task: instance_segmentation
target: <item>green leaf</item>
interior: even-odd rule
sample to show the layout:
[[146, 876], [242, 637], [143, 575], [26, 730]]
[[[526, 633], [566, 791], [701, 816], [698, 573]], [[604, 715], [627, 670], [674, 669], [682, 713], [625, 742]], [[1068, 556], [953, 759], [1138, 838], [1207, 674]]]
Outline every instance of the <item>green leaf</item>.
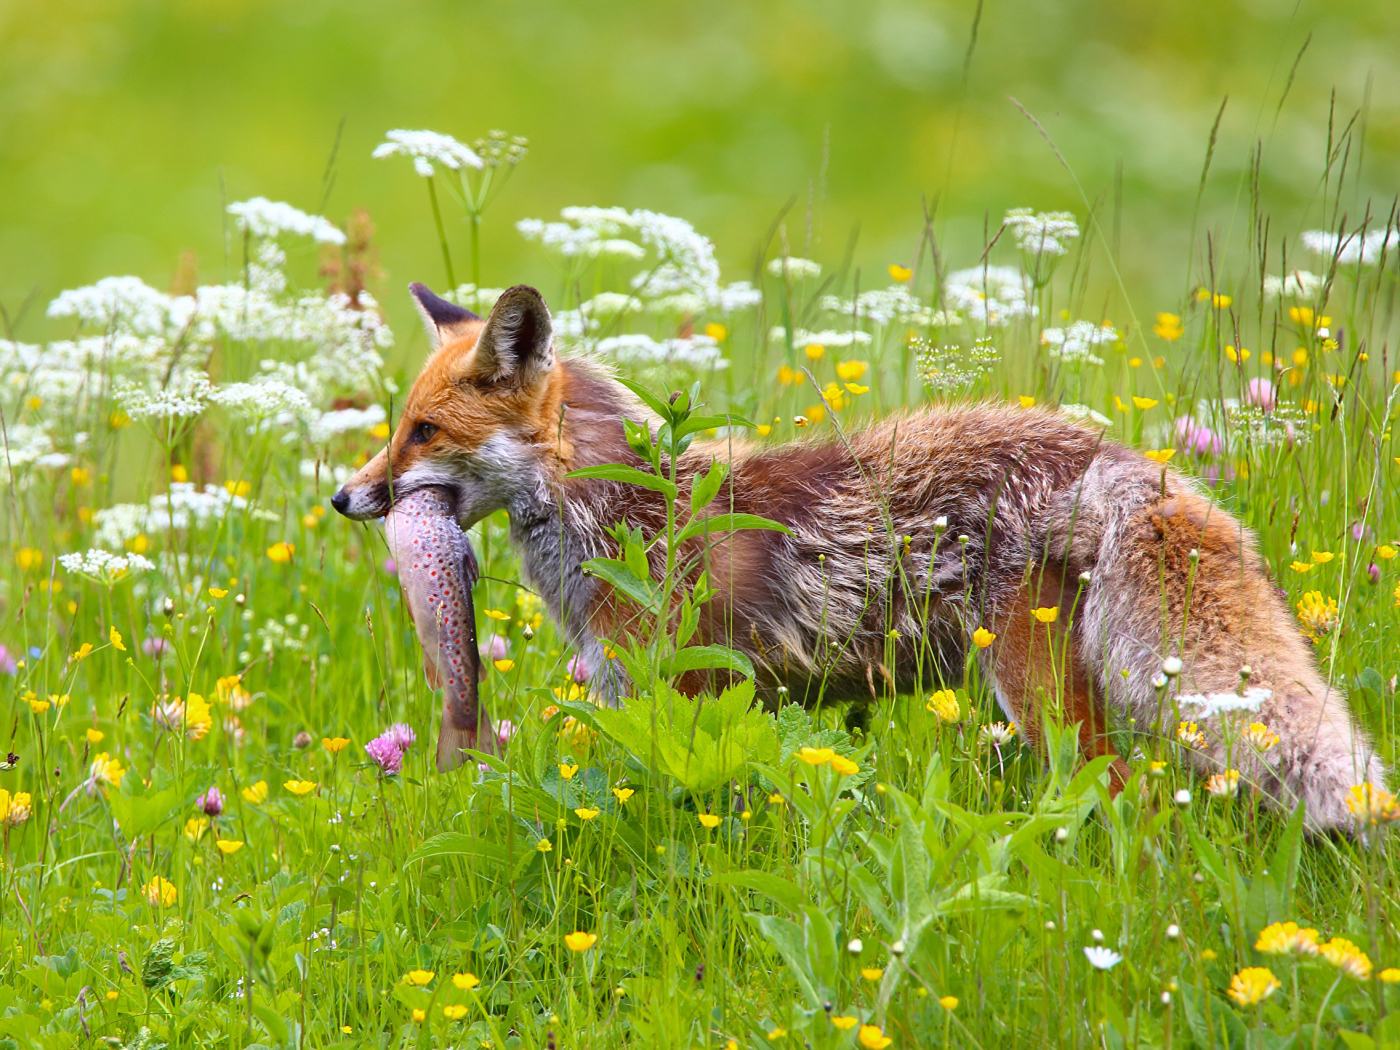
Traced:
[[619, 379], [619, 381], [663, 420], [670, 421], [673, 417], [673, 412], [669, 402], [659, 397], [640, 385], [626, 379]]
[[571, 479], [579, 478], [609, 480], [640, 486], [659, 492], [674, 500], [678, 495], [678, 487], [670, 481], [657, 475], [624, 464], [610, 463], [581, 468], [567, 473], [565, 477]]
[[776, 874], [751, 870], [719, 873], [712, 876], [710, 880], [712, 884], [749, 890], [764, 894], [780, 906], [795, 914], [801, 914], [808, 901], [805, 895], [796, 884]]
[[676, 425], [677, 436], [683, 436], [692, 433], [724, 426], [744, 427], [751, 429], [756, 425], [743, 417], [731, 414], [723, 415], [693, 416]]
[[498, 844], [457, 832], [444, 832], [433, 836], [422, 843], [405, 858], [404, 864], [440, 857], [462, 857], [476, 864], [484, 864], [504, 867], [507, 862], [504, 848]]
[[585, 561], [582, 567], [587, 575], [592, 575], [607, 582], [631, 601], [654, 614], [658, 612], [656, 596], [650, 580], [641, 581], [625, 563], [612, 559], [596, 558]]
[[784, 960], [806, 999], [808, 1007], [814, 1011], [822, 1009], [826, 997], [811, 969], [803, 930], [796, 923], [780, 917], [748, 912], [746, 916], [777, 950]]
[[724, 669], [738, 671], [747, 678], [751, 678], [755, 673], [751, 662], [746, 655], [729, 647], [716, 645], [692, 646], [680, 649], [670, 658], [663, 663], [664, 673], [668, 676], [673, 677], [692, 670], [713, 669]]
[[769, 530], [782, 532], [791, 535], [791, 529], [782, 523], [758, 515], [742, 513], [722, 513], [714, 516], [695, 518], [679, 533], [676, 543], [680, 544], [705, 532], [724, 532], [746, 530]]
[[729, 471], [728, 465], [718, 459], [713, 461], [709, 470], [703, 477], [697, 473], [692, 480], [690, 499], [692, 511], [697, 513], [714, 499]]

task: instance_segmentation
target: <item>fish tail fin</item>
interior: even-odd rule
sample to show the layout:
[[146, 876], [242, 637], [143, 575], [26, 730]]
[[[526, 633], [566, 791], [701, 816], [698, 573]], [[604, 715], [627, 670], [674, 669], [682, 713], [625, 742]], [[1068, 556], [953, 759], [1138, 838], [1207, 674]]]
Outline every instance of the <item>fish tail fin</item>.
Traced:
[[441, 773], [449, 772], [463, 765], [467, 759], [463, 749], [478, 750], [494, 755], [497, 750], [495, 746], [496, 737], [488, 717], [484, 711], [479, 712], [477, 724], [471, 727], [463, 727], [455, 720], [450, 704], [444, 701], [436, 758], [437, 769]]

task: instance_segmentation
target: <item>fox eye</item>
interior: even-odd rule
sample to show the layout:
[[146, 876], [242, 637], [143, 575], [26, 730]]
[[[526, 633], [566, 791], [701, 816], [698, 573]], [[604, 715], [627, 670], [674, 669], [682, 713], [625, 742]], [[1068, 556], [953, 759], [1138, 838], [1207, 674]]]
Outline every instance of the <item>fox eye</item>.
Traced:
[[435, 435], [439, 428], [434, 424], [427, 422], [419, 422], [415, 427], [410, 436], [411, 443], [426, 443]]

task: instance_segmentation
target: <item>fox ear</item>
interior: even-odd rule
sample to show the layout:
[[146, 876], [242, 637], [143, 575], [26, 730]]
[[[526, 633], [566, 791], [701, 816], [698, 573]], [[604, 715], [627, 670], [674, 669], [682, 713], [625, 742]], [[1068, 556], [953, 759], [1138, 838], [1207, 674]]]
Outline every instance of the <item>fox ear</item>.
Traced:
[[482, 321], [479, 315], [437, 296], [421, 283], [415, 282], [408, 286], [435, 349], [469, 333], [469, 325]]
[[507, 290], [501, 295], [487, 319], [477, 341], [471, 364], [472, 378], [482, 383], [506, 383], [521, 387], [532, 385], [553, 369], [552, 323], [549, 311], [540, 293], [532, 287], [521, 285]]

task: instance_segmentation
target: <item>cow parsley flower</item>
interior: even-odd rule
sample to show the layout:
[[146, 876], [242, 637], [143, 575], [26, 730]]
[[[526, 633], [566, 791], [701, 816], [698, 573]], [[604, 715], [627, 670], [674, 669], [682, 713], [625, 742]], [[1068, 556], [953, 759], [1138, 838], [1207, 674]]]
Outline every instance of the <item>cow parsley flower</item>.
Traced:
[[710, 336], [697, 333], [687, 337], [659, 340], [643, 334], [632, 334], [609, 337], [599, 341], [596, 348], [599, 353], [621, 362], [639, 365], [682, 364], [698, 369], [727, 367], [729, 362], [723, 356], [718, 342]]
[[912, 345], [916, 349], [919, 373], [926, 388], [932, 392], [955, 393], [968, 389], [991, 370], [1000, 357], [989, 339], [982, 338], [975, 341], [970, 348], [964, 349], [959, 345], [941, 346], [922, 339], [916, 340]]
[[274, 239], [285, 233], [309, 237], [320, 243], [343, 245], [346, 241], [346, 235], [327, 219], [305, 213], [284, 202], [275, 202], [260, 196], [244, 201], [230, 204], [226, 210], [235, 217], [237, 227], [258, 239]]
[[1087, 321], [1074, 321], [1068, 328], [1048, 328], [1041, 333], [1041, 345], [1048, 347], [1048, 356], [1069, 368], [1076, 370], [1088, 365], [1102, 366], [1105, 360], [1093, 352], [1098, 348], [1116, 342], [1119, 337], [1118, 331], [1109, 324], [1097, 325]]
[[191, 376], [184, 382], [171, 384], [163, 389], [148, 389], [129, 383], [118, 384], [114, 391], [117, 402], [131, 419], [183, 419], [197, 417], [203, 413], [213, 389], [206, 376], [199, 374]]
[[233, 413], [260, 419], [276, 418], [280, 416], [295, 419], [305, 418], [312, 410], [311, 402], [304, 392], [278, 379], [268, 377], [249, 382], [229, 383], [216, 388], [209, 394], [209, 402], [222, 406]]
[[1068, 250], [1065, 242], [1076, 239], [1081, 235], [1074, 216], [1067, 212], [1035, 213], [1029, 208], [1019, 208], [1008, 211], [1003, 221], [1004, 225], [1013, 231], [1018, 249], [1036, 255], [1059, 256], [1067, 254]]
[[118, 555], [105, 550], [95, 548], [81, 553], [72, 553], [59, 556], [58, 561], [68, 573], [83, 576], [108, 587], [136, 572], [148, 572], [155, 569], [155, 565], [142, 555], [131, 553]]
[[1192, 713], [1194, 717], [1204, 720], [1213, 718], [1219, 715], [1238, 711], [1257, 712], [1272, 695], [1272, 690], [1259, 687], [1250, 687], [1239, 693], [1186, 694], [1178, 697], [1178, 703], [1183, 706], [1189, 706], [1195, 709]]
[[1312, 300], [1316, 298], [1323, 288], [1325, 281], [1323, 277], [1304, 270], [1294, 270], [1283, 276], [1273, 275], [1265, 275], [1263, 283], [1263, 291], [1265, 299], [1275, 299], [1283, 297]]
[[954, 272], [948, 275], [943, 290], [946, 302], [972, 322], [981, 325], [1002, 326], [1019, 317], [1035, 316], [1039, 310], [1030, 301], [1026, 277], [1018, 268], [1003, 266], [984, 266]]
[[821, 275], [822, 268], [819, 263], [805, 258], [784, 256], [771, 260], [766, 267], [768, 274], [777, 277], [789, 277], [799, 280], [813, 279]]
[[1383, 251], [1390, 252], [1400, 248], [1400, 229], [1373, 230], [1363, 233], [1359, 230], [1344, 234], [1318, 230], [1304, 232], [1301, 236], [1302, 243], [1325, 260], [1334, 260], [1341, 265], [1372, 265], [1378, 261]]
[[426, 178], [434, 174], [435, 163], [454, 171], [464, 167], [480, 169], [485, 165], [482, 158], [472, 149], [449, 135], [427, 130], [415, 131], [398, 129], [386, 132], [386, 140], [373, 150], [372, 157], [378, 159], [398, 155], [412, 158], [416, 173]]

